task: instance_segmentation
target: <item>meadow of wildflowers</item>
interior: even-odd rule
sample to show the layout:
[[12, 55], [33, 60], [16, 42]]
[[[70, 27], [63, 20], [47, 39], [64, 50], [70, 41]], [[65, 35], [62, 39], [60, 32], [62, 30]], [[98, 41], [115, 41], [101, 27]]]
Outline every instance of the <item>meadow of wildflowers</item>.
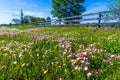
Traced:
[[10, 29], [6, 28], [1, 28], [0, 35], [0, 80], [119, 80], [120, 78], [120, 31], [118, 30], [97, 30], [92, 28], [70, 27], [55, 27], [25, 28], [25, 25], [24, 27], [8, 28]]

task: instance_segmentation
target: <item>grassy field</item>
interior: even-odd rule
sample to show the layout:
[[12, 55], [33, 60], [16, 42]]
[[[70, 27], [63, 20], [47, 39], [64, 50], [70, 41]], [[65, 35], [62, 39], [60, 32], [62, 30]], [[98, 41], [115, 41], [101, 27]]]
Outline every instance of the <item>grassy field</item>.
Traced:
[[38, 28], [32, 27], [24, 27], [20, 26], [16, 28], [12, 28], [0, 27], [0, 80], [119, 80], [120, 78], [120, 30], [97, 30], [92, 28], [70, 27], [42, 27]]

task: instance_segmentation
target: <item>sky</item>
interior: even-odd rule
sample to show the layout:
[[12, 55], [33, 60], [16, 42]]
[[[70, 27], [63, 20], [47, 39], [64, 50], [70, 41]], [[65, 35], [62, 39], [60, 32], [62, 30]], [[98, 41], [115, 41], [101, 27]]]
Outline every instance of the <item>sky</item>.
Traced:
[[[0, 0], [0, 24], [6, 24], [10, 23], [13, 18], [19, 18], [20, 10], [23, 9], [25, 15], [28, 15], [41, 17], [45, 18], [49, 16], [52, 17], [52, 15], [50, 13], [52, 9], [52, 3], [51, 1], [53, 0]], [[85, 14], [90, 13], [103, 11], [107, 10], [107, 6], [106, 8], [107, 2], [109, 0], [86, 0], [83, 4], [83, 6], [87, 7], [86, 8], [86, 12], [83, 13]]]

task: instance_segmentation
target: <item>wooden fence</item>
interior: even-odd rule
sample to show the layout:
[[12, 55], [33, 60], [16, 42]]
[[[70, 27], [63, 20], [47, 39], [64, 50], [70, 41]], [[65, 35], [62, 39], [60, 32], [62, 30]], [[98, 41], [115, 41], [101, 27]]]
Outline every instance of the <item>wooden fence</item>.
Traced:
[[57, 19], [53, 19], [45, 21], [30, 23], [37, 26], [74, 26], [89, 25], [98, 25], [96, 26], [101, 27], [103, 25], [117, 25], [115, 24], [120, 25], [120, 9], [118, 10], [106, 11], [94, 13], [80, 15], [68, 17], [61, 18]]

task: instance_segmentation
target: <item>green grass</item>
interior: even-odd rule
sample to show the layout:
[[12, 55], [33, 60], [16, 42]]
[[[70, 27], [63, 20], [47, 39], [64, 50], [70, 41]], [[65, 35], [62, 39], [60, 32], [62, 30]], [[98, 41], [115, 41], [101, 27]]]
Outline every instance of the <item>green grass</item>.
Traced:
[[20, 30], [23, 30], [31, 28], [36, 28], [36, 26], [28, 25], [26, 26], [11, 26], [12, 28], [16, 28]]
[[22, 30], [23, 31], [18, 33], [20, 34], [13, 35], [9, 35], [5, 34], [4, 35], [0, 35], [0, 80], [53, 80], [60, 80], [58, 79], [67, 80], [119, 80], [120, 78], [120, 71], [119, 73], [120, 67], [120, 31], [118, 30], [97, 30], [93, 28], [73, 27], [45, 27], [23, 26], [19, 26], [15, 28]]

